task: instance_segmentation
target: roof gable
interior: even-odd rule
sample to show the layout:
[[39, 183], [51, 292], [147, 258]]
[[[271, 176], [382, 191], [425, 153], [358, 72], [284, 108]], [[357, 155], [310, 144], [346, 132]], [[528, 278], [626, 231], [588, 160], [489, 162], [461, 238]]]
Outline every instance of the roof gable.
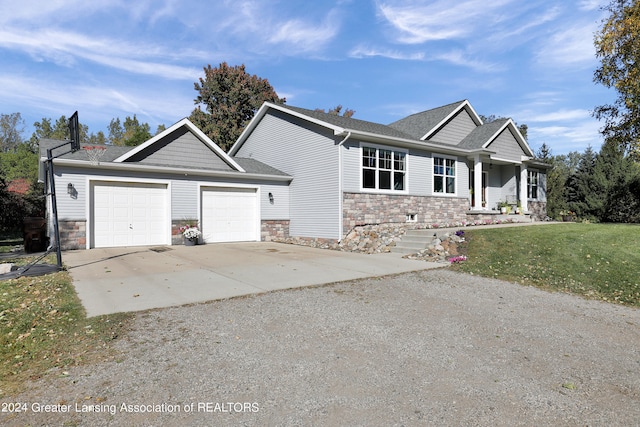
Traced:
[[522, 161], [521, 156], [534, 157], [532, 150], [511, 119], [499, 119], [478, 127], [459, 143], [460, 148], [475, 149], [490, 149], [494, 151], [496, 156], [516, 161]]
[[184, 167], [188, 168], [226, 170], [245, 172], [243, 168], [233, 159], [228, 155], [199, 129], [185, 118], [149, 140], [115, 159], [114, 163], [130, 163], [134, 162], [143, 164]]
[[398, 121], [391, 123], [389, 126], [407, 134], [416, 139], [425, 140], [430, 140], [438, 133], [446, 128], [448, 124], [462, 113], [468, 115], [469, 119], [477, 126], [481, 125], [482, 121], [467, 99], [457, 102], [414, 114]]

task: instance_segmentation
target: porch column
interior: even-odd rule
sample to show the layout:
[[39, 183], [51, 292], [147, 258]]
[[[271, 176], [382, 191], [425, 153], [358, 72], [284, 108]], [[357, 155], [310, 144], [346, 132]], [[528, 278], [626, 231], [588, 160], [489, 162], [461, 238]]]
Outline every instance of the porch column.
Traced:
[[482, 206], [482, 162], [479, 155], [476, 155], [474, 159], [474, 195], [473, 193], [475, 210], [479, 210], [484, 209]]
[[527, 199], [528, 201], [528, 176], [526, 164], [522, 164], [520, 170], [520, 198], [521, 208], [524, 212], [528, 210]]

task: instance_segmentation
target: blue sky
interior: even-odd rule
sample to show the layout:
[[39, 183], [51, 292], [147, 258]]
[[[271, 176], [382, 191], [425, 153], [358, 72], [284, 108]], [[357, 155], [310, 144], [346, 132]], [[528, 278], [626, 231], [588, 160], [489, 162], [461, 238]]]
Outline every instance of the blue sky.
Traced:
[[33, 133], [32, 123], [46, 117], [54, 120], [78, 110], [81, 123], [88, 125], [91, 132], [105, 131], [111, 118], [135, 115], [154, 129], [160, 124], [170, 125], [189, 115], [194, 108], [195, 84], [207, 64], [246, 65], [248, 72], [267, 79], [290, 106], [327, 109], [339, 104], [356, 111], [355, 118], [387, 124], [417, 112], [468, 98], [478, 114], [510, 117], [529, 126], [529, 143], [535, 150], [545, 141], [556, 154], [583, 150], [589, 145], [599, 150], [602, 141], [598, 131], [601, 124], [590, 115], [595, 106], [613, 102], [616, 93], [593, 83], [593, 72], [598, 65], [592, 39], [605, 16], [600, 7], [609, 0], [495, 0], [423, 1], [401, 0], [247, 0], [217, 1], [187, 0], [44, 0], [16, 1], [0, 0], [0, 114], [20, 112], [26, 123], [26, 139]]

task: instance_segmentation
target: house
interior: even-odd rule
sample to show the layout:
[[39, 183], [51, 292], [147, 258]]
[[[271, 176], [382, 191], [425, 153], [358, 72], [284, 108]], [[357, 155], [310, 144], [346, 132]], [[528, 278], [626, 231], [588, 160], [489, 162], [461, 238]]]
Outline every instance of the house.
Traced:
[[291, 236], [340, 240], [354, 227], [369, 224], [407, 223], [408, 227], [418, 227], [435, 223], [465, 223], [492, 218], [500, 212], [495, 209], [501, 201], [516, 205], [536, 220], [546, 218], [546, 164], [535, 161], [533, 152], [511, 119], [503, 119], [484, 124], [469, 102], [465, 100], [412, 115], [389, 125], [385, 125], [284, 105], [264, 104], [229, 151], [229, 155], [255, 159], [294, 177], [289, 186], [290, 216], [284, 220]]
[[[180, 226], [199, 224], [204, 242], [258, 241], [262, 239], [262, 223], [288, 216], [288, 186], [292, 177], [256, 160], [230, 156], [225, 153], [187, 119], [183, 119], [148, 141], [136, 147], [104, 146], [86, 146], [74, 153], [62, 154], [69, 149], [64, 147], [53, 152], [53, 156], [62, 155], [54, 160], [55, 184], [61, 242], [62, 249], [84, 249], [103, 247], [182, 244], [183, 240], [179, 232]], [[41, 159], [40, 178], [45, 183], [46, 150], [60, 144], [60, 140], [43, 140], [40, 144]]]
[[25, 178], [16, 178], [8, 183], [7, 187], [7, 191], [15, 194], [22, 195], [26, 195], [31, 188], [31, 183], [29, 179]]
[[[63, 154], [54, 160], [55, 181], [62, 248], [69, 249], [121, 246], [181, 244], [180, 225], [199, 223], [204, 243], [282, 239], [291, 236], [339, 241], [353, 228], [368, 224], [400, 224], [410, 228], [445, 222], [468, 222], [498, 216], [497, 204], [502, 201], [517, 204], [530, 216], [540, 218], [545, 216], [546, 165], [535, 161], [532, 151], [512, 120], [504, 119], [484, 124], [467, 100], [409, 116], [388, 126], [285, 105], [264, 103], [227, 154], [185, 118], [138, 147], [86, 146], [74, 153]], [[61, 142], [44, 139], [41, 143], [41, 179], [45, 181], [46, 150]]]

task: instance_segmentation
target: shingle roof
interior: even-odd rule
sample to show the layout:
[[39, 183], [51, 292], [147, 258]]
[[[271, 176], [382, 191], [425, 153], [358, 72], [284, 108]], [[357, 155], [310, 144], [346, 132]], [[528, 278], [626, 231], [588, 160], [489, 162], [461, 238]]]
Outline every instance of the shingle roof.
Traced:
[[281, 107], [303, 114], [306, 116], [328, 123], [335, 126], [351, 130], [370, 133], [390, 137], [408, 139], [415, 139], [411, 136], [401, 131], [385, 125], [377, 123], [330, 114], [320, 111], [311, 110], [287, 105], [281, 105]]
[[245, 158], [233, 157], [233, 160], [237, 162], [247, 173], [261, 174], [266, 175], [270, 175], [287, 176], [289, 175], [279, 170], [252, 158]]
[[[267, 175], [288, 176], [287, 174], [270, 166], [251, 158], [240, 158], [234, 157], [233, 159], [248, 173]], [[128, 147], [108, 145], [99, 145], [105, 149], [104, 153], [100, 159], [102, 163], [111, 162], [136, 147]], [[65, 141], [46, 139], [40, 140], [40, 151], [42, 158], [47, 156], [46, 150], [59, 145]], [[89, 159], [84, 149], [77, 151], [78, 152], [63, 154], [60, 158], [72, 160], [79, 160], [88, 161]], [[52, 153], [55, 155], [69, 150], [69, 147], [63, 147], [57, 150]], [[81, 144], [82, 148], [87, 147], [92, 147], [97, 145], [85, 144]], [[221, 170], [213, 168], [207, 169], [197, 168], [201, 170]], [[169, 165], [163, 164], [158, 164], [154, 166], [162, 166], [166, 167]], [[150, 166], [154, 164], [146, 163]]]
[[500, 119], [487, 123], [475, 128], [472, 132], [463, 139], [457, 146], [461, 148], [472, 149], [478, 149], [482, 147], [509, 119]]
[[[72, 153], [70, 152], [59, 157], [62, 158], [72, 160], [89, 160], [89, 159], [85, 150], [88, 147], [92, 147], [96, 146], [104, 148], [104, 153], [99, 160], [102, 162], [111, 162], [122, 155], [136, 147], [129, 147], [108, 145], [90, 144], [81, 144], [81, 150]], [[65, 141], [48, 139], [42, 139], [39, 144], [41, 157], [47, 157], [47, 149], [63, 144]], [[70, 150], [69, 145], [53, 151], [53, 155], [59, 154]]]
[[392, 123], [389, 126], [410, 136], [415, 139], [421, 139], [427, 132], [431, 130], [440, 123], [461, 105], [465, 100], [414, 114]]

